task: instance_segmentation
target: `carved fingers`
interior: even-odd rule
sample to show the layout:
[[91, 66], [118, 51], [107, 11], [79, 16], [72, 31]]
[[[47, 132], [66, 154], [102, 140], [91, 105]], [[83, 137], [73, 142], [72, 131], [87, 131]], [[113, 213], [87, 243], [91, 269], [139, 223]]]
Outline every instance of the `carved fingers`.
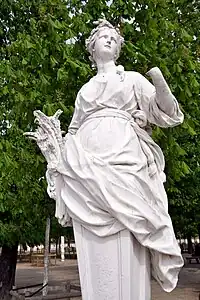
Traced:
[[41, 141], [45, 141], [47, 139], [47, 135], [46, 134], [42, 127], [39, 126], [35, 132], [26, 132], [22, 135], [29, 137], [31, 139], [37, 141], [35, 142]]

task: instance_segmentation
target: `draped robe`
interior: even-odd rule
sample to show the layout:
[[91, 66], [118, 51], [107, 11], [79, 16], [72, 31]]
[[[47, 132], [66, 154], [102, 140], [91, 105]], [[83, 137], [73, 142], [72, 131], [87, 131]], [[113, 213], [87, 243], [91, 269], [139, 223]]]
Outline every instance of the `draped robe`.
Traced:
[[164, 158], [161, 150], [145, 130], [148, 122], [161, 127], [173, 127], [183, 122], [183, 115], [174, 96], [174, 113], [170, 116], [160, 109], [156, 101], [156, 91], [154, 86], [144, 77], [140, 73], [127, 71], [122, 74], [114, 73], [109, 73], [105, 75], [96, 75], [82, 87], [77, 96], [74, 114], [66, 136], [55, 182], [56, 200], [56, 216], [64, 227], [71, 218], [79, 222], [86, 228], [95, 234], [104, 237], [114, 234], [124, 229], [128, 229], [142, 245], [148, 248], [151, 254], [152, 274], [166, 292], [174, 289], [177, 283], [179, 271], [183, 264], [181, 253], [175, 237], [170, 217], [168, 213], [168, 205], [167, 196], [163, 184], [165, 179], [164, 172]]

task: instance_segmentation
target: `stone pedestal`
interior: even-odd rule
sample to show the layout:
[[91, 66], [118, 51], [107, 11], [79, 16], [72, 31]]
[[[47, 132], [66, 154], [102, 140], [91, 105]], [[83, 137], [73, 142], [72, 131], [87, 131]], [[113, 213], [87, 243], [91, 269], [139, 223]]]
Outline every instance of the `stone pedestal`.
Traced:
[[150, 264], [149, 253], [147, 249], [140, 245], [134, 237], [128, 230], [124, 230], [114, 235], [107, 237], [99, 237], [90, 232], [77, 222], [73, 222], [79, 269], [82, 293], [82, 300], [151, 300], [150, 273]]

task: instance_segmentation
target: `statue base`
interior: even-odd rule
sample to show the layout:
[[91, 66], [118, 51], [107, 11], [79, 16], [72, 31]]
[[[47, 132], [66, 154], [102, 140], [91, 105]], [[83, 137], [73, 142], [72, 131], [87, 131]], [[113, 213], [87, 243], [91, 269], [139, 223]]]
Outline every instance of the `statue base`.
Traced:
[[150, 264], [149, 251], [145, 247], [141, 246], [131, 233], [127, 230], [124, 230], [116, 234], [106, 237], [98, 237], [86, 229], [80, 224], [74, 221], [73, 224], [76, 245], [80, 279], [82, 292], [82, 300], [151, 300], [151, 281]]

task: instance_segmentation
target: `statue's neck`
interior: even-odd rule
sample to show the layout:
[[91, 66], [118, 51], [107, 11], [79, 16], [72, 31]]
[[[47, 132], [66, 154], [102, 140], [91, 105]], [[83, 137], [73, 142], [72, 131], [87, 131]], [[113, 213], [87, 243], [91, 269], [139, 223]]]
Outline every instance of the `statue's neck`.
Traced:
[[116, 72], [116, 66], [114, 62], [115, 61], [111, 61], [107, 62], [97, 62], [97, 74], [107, 73]]

